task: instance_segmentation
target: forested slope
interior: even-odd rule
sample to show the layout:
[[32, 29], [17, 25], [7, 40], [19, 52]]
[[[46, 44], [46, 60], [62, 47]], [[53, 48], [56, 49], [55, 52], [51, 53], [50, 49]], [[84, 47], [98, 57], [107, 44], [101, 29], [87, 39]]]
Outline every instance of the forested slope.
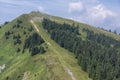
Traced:
[[[93, 80], [119, 80], [120, 78], [120, 49], [119, 51], [120, 45], [120, 41], [118, 41], [110, 37], [106, 36], [103, 34], [99, 34], [95, 33], [92, 31], [88, 29], [83, 28], [82, 30], [79, 30], [79, 26], [75, 25], [76, 24], [70, 25], [66, 23], [62, 24], [57, 23], [48, 19], [43, 19], [43, 20], [42, 24], [44, 29], [46, 29], [49, 34], [50, 34], [52, 39], [57, 42], [60, 46], [74, 53], [78, 61], [78, 63], [82, 68], [85, 71], [89, 73], [89, 77], [93, 78]], [[83, 41], [81, 37], [82, 36], [79, 31], [86, 33], [86, 37]]]

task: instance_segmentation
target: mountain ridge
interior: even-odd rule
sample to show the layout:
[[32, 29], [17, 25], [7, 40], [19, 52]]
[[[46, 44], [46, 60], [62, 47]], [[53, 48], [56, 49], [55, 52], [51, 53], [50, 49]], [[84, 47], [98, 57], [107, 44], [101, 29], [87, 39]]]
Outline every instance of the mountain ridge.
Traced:
[[[30, 23], [31, 17], [27, 14], [25, 14], [21, 16], [17, 18], [0, 29], [0, 40], [1, 38], [0, 45], [0, 56], [1, 62], [0, 60], [0, 65], [1, 67], [4, 63], [6, 65], [5, 69], [0, 73], [0, 79], [3, 80], [49, 80], [47, 79], [52, 80], [56, 79], [59, 80], [68, 80], [66, 79], [73, 80], [77, 80], [81, 79], [90, 80], [85, 72], [81, 70], [74, 57], [71, 53], [65, 50], [62, 49], [64, 48], [60, 48], [54, 41], [50, 39], [48, 34], [44, 33], [45, 32], [42, 28], [42, 36], [43, 34], [46, 41], [47, 39], [48, 41], [41, 45], [46, 48], [47, 52], [44, 53], [46, 54], [38, 54], [32, 57], [28, 49], [25, 50], [23, 54], [22, 48], [23, 49], [24, 47], [25, 39], [32, 35], [32, 34], [36, 32], [37, 31], [33, 28], [31, 28], [31, 26], [34, 27], [34, 25]], [[22, 42], [15, 44], [14, 43], [17, 39], [13, 39], [14, 36], [20, 36], [20, 38], [18, 38], [18, 41], [20, 40]], [[71, 63], [76, 65], [76, 67], [71, 67]], [[5, 34], [6, 32], [9, 33], [10, 31], [10, 34], [6, 34], [7, 38], [6, 40]], [[57, 45], [58, 51], [54, 50], [57, 48], [55, 48]], [[70, 67], [68, 68], [63, 66], [66, 65]], [[68, 56], [72, 57], [74, 59], [69, 58]], [[21, 50], [19, 51], [18, 52], [18, 47]], [[62, 56], [60, 53], [62, 50]], [[75, 78], [70, 76], [73, 76], [74, 74]], [[79, 74], [81, 75], [82, 73], [82, 76], [79, 76]], [[50, 41], [51, 42], [53, 43], [51, 45]], [[78, 72], [75, 71], [80, 71], [80, 73]], [[65, 64], [64, 62], [63, 60], [65, 60]], [[66, 63], [66, 61], [68, 62], [70, 63]], [[40, 27], [39, 30], [41, 30]], [[41, 34], [39, 34], [40, 35], [41, 37]], [[50, 42], [48, 42], [49, 40]], [[36, 25], [36, 22], [35, 23]], [[19, 24], [21, 25], [18, 25]]]
[[[94, 31], [96, 33], [101, 33], [106, 35], [107, 36], [112, 37], [117, 40], [120, 40], [120, 39], [119, 35], [115, 34], [116, 33], [110, 32], [108, 31], [94, 26], [84, 23], [83, 23], [73, 20], [65, 18], [63, 18], [56, 16], [51, 16], [51, 15], [39, 12], [34, 12], [34, 11], [30, 13], [31, 18], [35, 16], [37, 17], [38, 15], [38, 19], [39, 21], [39, 16], [43, 15], [42, 16], [42, 20], [43, 18], [47, 18], [57, 22], [61, 24], [65, 23], [63, 22], [70, 24], [71, 25], [75, 23], [75, 24], [80, 26], [80, 28], [88, 28], [90, 30]], [[39, 13], [40, 13], [40, 14], [39, 15]], [[53, 17], [53, 18], [52, 19], [52, 17]]]
[[[77, 34], [77, 38], [81, 38], [84, 41], [88, 40], [85, 38], [87, 38], [93, 42], [91, 43], [97, 43], [101, 44], [101, 41], [100, 43], [95, 41], [88, 36], [90, 30], [91, 31], [93, 31], [92, 36], [93, 34], [93, 37], [97, 35], [99, 36], [104, 33], [103, 38], [104, 38], [106, 39], [106, 35], [108, 39], [111, 38], [116, 42], [120, 40], [120, 37], [117, 35], [104, 30], [100, 29], [81, 23], [66, 19], [57, 17], [56, 16], [52, 16], [45, 14], [37, 12], [32, 12], [29, 14], [24, 14], [17, 18], [0, 29], [0, 51], [0, 60], [1, 58], [0, 65], [6, 64], [5, 65], [7, 66], [5, 68], [0, 75], [0, 79], [3, 80], [91, 80], [93, 79], [89, 78], [90, 75], [82, 70], [82, 67], [78, 66], [82, 63], [79, 63], [76, 58], [78, 57], [68, 50], [63, 47], [61, 47], [60, 43], [57, 43], [53, 38], [52, 40], [51, 35], [49, 32], [53, 33], [52, 32], [44, 28], [43, 24], [44, 18], [50, 19], [55, 24], [53, 25], [58, 24], [58, 29], [60, 24], [61, 25], [70, 26], [65, 28], [71, 31], [72, 31], [71, 35]], [[27, 49], [23, 52], [25, 42], [34, 33], [38, 33], [39, 35], [45, 42], [40, 45], [36, 45], [32, 47], [34, 49]], [[42, 53], [40, 53], [38, 49], [41, 47], [39, 46], [42, 46], [46, 52]], [[36, 48], [38, 52], [33, 56], [31, 56], [30, 51], [31, 50], [36, 51]], [[81, 34], [74, 33], [78, 25], [79, 29], [79, 32], [77, 32]], [[110, 48], [114, 47], [113, 43], [110, 45], [108, 45]], [[102, 44], [103, 47], [106, 46], [106, 45]], [[74, 47], [76, 45], [75, 43]], [[52, 28], [55, 29], [57, 28]], [[88, 31], [88, 32], [84, 32], [87, 31]], [[75, 29], [74, 27], [75, 25]]]

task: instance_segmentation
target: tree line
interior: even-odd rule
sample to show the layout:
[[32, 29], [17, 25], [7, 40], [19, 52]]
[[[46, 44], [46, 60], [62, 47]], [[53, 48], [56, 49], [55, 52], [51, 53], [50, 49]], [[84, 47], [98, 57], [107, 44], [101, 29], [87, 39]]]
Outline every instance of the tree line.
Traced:
[[51, 36], [51, 38], [55, 41], [62, 47], [74, 53], [74, 54], [78, 61], [78, 63], [82, 68], [85, 71], [89, 74], [89, 78], [90, 77], [94, 80], [120, 80], [120, 56], [119, 45], [120, 41], [118, 41], [114, 39], [104, 35], [105, 34], [98, 34], [93, 32], [88, 29], [82, 29], [83, 32], [87, 33], [87, 35], [86, 40], [82, 40], [79, 33], [79, 27], [73, 24], [74, 25], [70, 25], [66, 23], [62, 24], [60, 24], [54, 21], [52, 21], [48, 19], [43, 19], [42, 24], [43, 28], [47, 30], [47, 31]]

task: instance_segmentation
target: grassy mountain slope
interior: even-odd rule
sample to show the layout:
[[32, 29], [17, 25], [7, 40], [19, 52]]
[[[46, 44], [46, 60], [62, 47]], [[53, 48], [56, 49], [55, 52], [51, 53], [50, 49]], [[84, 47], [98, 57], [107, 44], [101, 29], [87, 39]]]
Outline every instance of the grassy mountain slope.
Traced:
[[[81, 80], [91, 80], [85, 72], [81, 70], [76, 60], [72, 54], [66, 50], [62, 48], [58, 45], [52, 40], [51, 40], [49, 36], [41, 26], [36, 23], [35, 23], [39, 29], [39, 33], [37, 34], [41, 35], [45, 42], [43, 45], [44, 47], [48, 47], [46, 53], [44, 54], [38, 54], [32, 57], [27, 49], [23, 54], [22, 51], [24, 45], [25, 39], [31, 35], [35, 32], [38, 32], [34, 29], [30, 30], [32, 25], [33, 27], [34, 25], [30, 22], [31, 18], [35, 20], [36, 20], [34, 16], [34, 18], [28, 15], [24, 14], [6, 25], [0, 29], [0, 65], [1, 67], [4, 63], [5, 64], [5, 68], [1, 71], [0, 76], [0, 80]], [[13, 38], [13, 37], [18, 35], [19, 34], [21, 37], [20, 39], [22, 43], [14, 45], [15, 41]], [[6, 38], [5, 33], [9, 31], [10, 33]], [[20, 22], [20, 24], [21, 25], [16, 26], [15, 25], [18, 25], [16, 24]], [[20, 52], [17, 52], [17, 49], [20, 48]], [[15, 26], [15, 27], [13, 29], [13, 26]], [[19, 21], [23, 21], [21, 22]]]
[[[5, 70], [4, 68], [0, 74], [0, 80], [93, 80], [89, 78], [87, 73], [83, 71], [79, 65], [78, 66], [77, 61], [72, 53], [62, 48], [50, 38], [50, 36], [42, 27], [41, 21], [45, 16], [45, 18], [49, 18], [52, 20], [62, 24], [65, 22], [72, 25], [74, 23], [80, 26], [80, 30], [83, 28], [87, 28], [97, 33], [101, 33], [118, 40], [120, 40], [120, 37], [117, 35], [91, 26], [84, 24], [80, 23], [70, 20], [44, 14], [35, 12], [33, 12], [28, 15], [29, 14], [25, 14], [19, 17], [6, 25], [0, 29], [0, 65], [1, 67], [4, 63], [6, 65]], [[45, 42], [42, 46], [46, 47], [46, 50], [45, 54], [38, 54], [34, 56], [31, 56], [28, 49], [23, 54], [22, 51], [24, 45], [25, 39], [34, 33], [35, 32], [36, 32], [42, 37]], [[18, 44], [14, 45], [14, 41], [13, 36], [18, 34], [22, 37], [19, 39], [21, 40], [21, 44]], [[13, 26], [17, 24], [18, 20], [22, 21], [22, 22], [19, 28], [18, 27], [13, 28]], [[11, 34], [8, 37], [8, 39], [6, 39], [5, 34], [5, 32], [8, 32], [9, 30]], [[81, 31], [81, 35], [83, 39], [86, 37], [86, 33], [82, 32]], [[20, 52], [17, 52], [17, 49], [20, 48]], [[32, 20], [33, 22], [30, 21]], [[36, 26], [37, 28], [34, 27]]]
[[[79, 79], [83, 80], [81, 79], [86, 80], [91, 80], [87, 77], [86, 73], [83, 72], [78, 65], [76, 60], [73, 55], [73, 54], [66, 50], [62, 48], [52, 40], [51, 40], [49, 35], [46, 32], [41, 26], [42, 25], [38, 23], [40, 22], [36, 22], [37, 26], [40, 26], [38, 29], [41, 31], [38, 33], [42, 34], [43, 39], [44, 39], [49, 46], [48, 51], [49, 49], [50, 54], [49, 52], [47, 57], [46, 57], [48, 60], [48, 64], [50, 64], [50, 67], [53, 69], [49, 69], [53, 71], [55, 70], [55, 77], [57, 74], [58, 78], [55, 79], [65, 80], [63, 79], [67, 80], [65, 79], [71, 80], [71, 78], [69, 72], [69, 71], [72, 72], [73, 76], [77, 79], [72, 79], [75, 80], [81, 80]], [[57, 69], [54, 69], [55, 66]], [[63, 77], [66, 76], [65, 75], [69, 77]], [[64, 73], [64, 76], [63, 75]]]

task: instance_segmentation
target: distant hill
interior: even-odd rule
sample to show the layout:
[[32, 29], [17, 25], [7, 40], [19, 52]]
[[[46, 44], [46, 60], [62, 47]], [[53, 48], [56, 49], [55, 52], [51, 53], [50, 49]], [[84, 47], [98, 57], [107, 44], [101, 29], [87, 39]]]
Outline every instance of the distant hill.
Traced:
[[110, 32], [92, 26], [67, 19], [62, 18], [38, 12], [30, 12], [32, 13], [22, 15], [10, 22], [0, 28], [0, 80], [120, 80], [120, 75], [119, 77], [120, 71], [120, 36]]

